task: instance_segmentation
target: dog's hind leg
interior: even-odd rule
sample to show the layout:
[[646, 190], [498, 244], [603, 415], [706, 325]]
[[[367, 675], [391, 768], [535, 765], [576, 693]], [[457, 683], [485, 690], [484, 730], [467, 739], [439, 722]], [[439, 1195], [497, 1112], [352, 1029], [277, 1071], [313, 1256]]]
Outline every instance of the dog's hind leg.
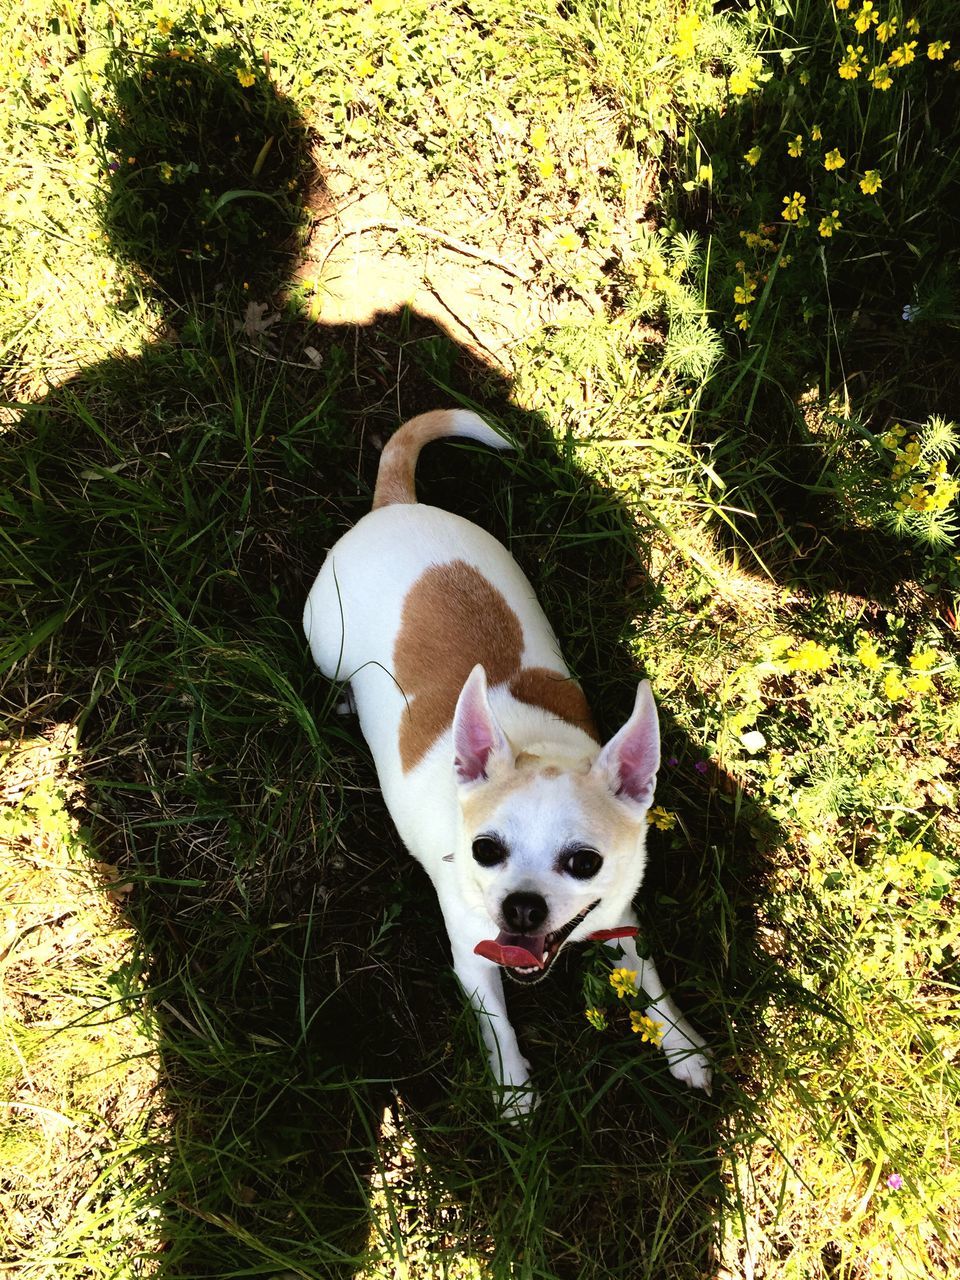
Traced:
[[[702, 1089], [709, 1095], [712, 1090], [712, 1070], [709, 1051], [703, 1038], [694, 1030], [664, 988], [652, 959], [639, 955], [632, 938], [621, 938], [609, 941], [606, 945], [622, 954], [621, 966], [636, 973], [636, 986], [649, 1002], [645, 1010], [646, 1016], [659, 1025], [661, 1033], [660, 1045], [666, 1056], [670, 1072], [676, 1078], [689, 1086]], [[636, 924], [636, 918], [631, 911], [627, 923]]]

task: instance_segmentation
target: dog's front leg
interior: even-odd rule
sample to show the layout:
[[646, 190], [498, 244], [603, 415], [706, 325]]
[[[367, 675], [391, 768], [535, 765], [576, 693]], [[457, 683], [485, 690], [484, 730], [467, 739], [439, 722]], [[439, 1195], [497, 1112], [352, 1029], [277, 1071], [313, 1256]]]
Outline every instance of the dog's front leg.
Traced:
[[[645, 1010], [647, 1017], [660, 1025], [662, 1035], [661, 1042], [672, 1076], [692, 1087], [701, 1088], [710, 1095], [712, 1088], [712, 1069], [705, 1042], [683, 1016], [673, 1000], [665, 991], [653, 961], [649, 957], [641, 956], [631, 937], [608, 941], [607, 945], [622, 955], [619, 965], [636, 973], [636, 985], [650, 1003]], [[637, 924], [635, 915], [631, 910], [628, 914], [630, 924]]]
[[521, 1054], [515, 1032], [508, 1018], [500, 970], [495, 964], [473, 954], [471, 950], [452, 941], [454, 968], [459, 981], [477, 1013], [492, 1072], [502, 1092], [502, 1111], [508, 1118], [515, 1119], [531, 1110], [536, 1096], [529, 1085], [530, 1064]]

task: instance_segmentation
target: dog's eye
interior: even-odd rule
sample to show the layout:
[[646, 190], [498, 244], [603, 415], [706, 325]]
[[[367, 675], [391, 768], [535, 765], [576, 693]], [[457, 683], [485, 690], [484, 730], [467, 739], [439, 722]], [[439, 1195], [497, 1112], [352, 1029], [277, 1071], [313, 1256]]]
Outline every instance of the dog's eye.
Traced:
[[495, 837], [481, 836], [473, 841], [472, 852], [474, 860], [480, 865], [487, 868], [497, 866], [507, 858], [507, 850], [502, 841]]
[[600, 854], [595, 850], [588, 847], [574, 849], [566, 858], [563, 865], [563, 869], [576, 879], [587, 880], [593, 878], [601, 868], [603, 860]]

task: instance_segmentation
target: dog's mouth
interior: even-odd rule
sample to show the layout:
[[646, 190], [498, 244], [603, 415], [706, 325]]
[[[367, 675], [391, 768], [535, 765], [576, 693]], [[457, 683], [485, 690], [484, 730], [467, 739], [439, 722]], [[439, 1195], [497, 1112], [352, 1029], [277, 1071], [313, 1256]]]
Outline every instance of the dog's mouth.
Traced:
[[496, 939], [480, 941], [474, 949], [475, 953], [503, 967], [511, 978], [520, 983], [533, 984], [543, 979], [563, 944], [574, 930], [599, 903], [599, 899], [585, 908], [558, 930], [545, 935], [513, 934], [501, 930]]

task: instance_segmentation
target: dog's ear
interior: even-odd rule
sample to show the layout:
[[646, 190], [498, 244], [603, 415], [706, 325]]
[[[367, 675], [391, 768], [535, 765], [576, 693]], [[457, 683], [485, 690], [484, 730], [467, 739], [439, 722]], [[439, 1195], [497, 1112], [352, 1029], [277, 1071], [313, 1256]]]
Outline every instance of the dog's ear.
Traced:
[[479, 664], [474, 667], [459, 696], [453, 720], [453, 736], [455, 755], [454, 767], [458, 783], [469, 784], [485, 780], [493, 764], [512, 760], [512, 750], [490, 707], [488, 696], [486, 675], [483, 666]]
[[647, 808], [652, 802], [660, 757], [660, 739], [657, 712], [649, 682], [645, 679], [639, 683], [634, 709], [629, 719], [613, 738], [604, 746], [590, 771], [602, 779], [616, 796], [629, 803]]

